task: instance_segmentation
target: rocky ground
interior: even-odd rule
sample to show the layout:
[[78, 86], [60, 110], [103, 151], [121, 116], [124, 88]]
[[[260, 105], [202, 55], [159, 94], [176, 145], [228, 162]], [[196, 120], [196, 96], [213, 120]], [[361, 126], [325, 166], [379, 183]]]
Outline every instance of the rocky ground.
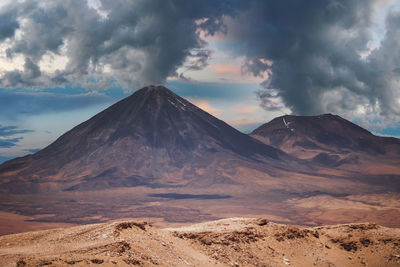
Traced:
[[232, 218], [177, 228], [158, 229], [145, 222], [131, 221], [96, 224], [0, 236], [0, 261], [2, 266], [169, 266], [400, 266], [400, 229], [383, 227], [375, 224], [349, 224], [308, 228], [272, 223], [266, 219]]

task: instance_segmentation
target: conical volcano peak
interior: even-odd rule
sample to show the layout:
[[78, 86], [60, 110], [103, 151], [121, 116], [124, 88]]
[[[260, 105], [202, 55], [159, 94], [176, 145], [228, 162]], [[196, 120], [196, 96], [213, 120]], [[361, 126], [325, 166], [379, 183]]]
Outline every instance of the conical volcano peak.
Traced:
[[187, 107], [190, 110], [196, 110], [196, 107], [189, 102], [183, 98], [177, 95], [167, 88], [163, 86], [158, 86], [150, 85], [143, 88], [134, 93], [131, 97], [133, 99], [141, 99], [145, 105], [153, 109], [157, 110], [162, 107], [164, 108], [168, 107], [174, 109], [186, 110]]
[[282, 121], [283, 119], [288, 120], [288, 119], [292, 120], [303, 121], [310, 121], [322, 119], [327, 120], [333, 120], [337, 119], [344, 120], [344, 119], [337, 115], [336, 115], [329, 113], [324, 113], [326, 114], [314, 115], [300, 115], [288, 114], [274, 118], [271, 122], [274, 121]]
[[[163, 86], [146, 86], [67, 132], [53, 143], [35, 154], [0, 167], [0, 187], [2, 177], [8, 177], [4, 170], [15, 168], [19, 164], [20, 177], [56, 177], [69, 180], [68, 184], [60, 185], [63, 190], [87, 189], [92, 187], [105, 188], [129, 185], [179, 184], [188, 184], [196, 181], [202, 184], [212, 184], [216, 181], [231, 182], [223, 171], [207, 171], [209, 166], [220, 165], [224, 168], [236, 169], [240, 166], [256, 165], [263, 169], [267, 168], [259, 162], [272, 166], [287, 160], [287, 155], [240, 132], [192, 104]], [[28, 191], [31, 185], [27, 182], [26, 187]], [[76, 181], [77, 176], [81, 181]]]
[[153, 85], [149, 85], [149, 86], [144, 87], [138, 90], [137, 93], [142, 92], [148, 94], [173, 94], [173, 92], [167, 88], [163, 86], [159, 85], [157, 86]]
[[139, 90], [132, 95], [139, 95], [140, 97], [151, 98], [178, 98], [180, 97], [167, 88], [163, 86], [159, 86], [149, 85]]

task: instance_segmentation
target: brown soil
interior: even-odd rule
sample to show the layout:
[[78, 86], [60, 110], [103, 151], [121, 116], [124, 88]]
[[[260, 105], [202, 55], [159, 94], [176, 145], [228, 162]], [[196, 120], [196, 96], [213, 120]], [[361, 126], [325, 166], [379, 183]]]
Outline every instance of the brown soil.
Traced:
[[265, 219], [231, 218], [177, 228], [157, 229], [146, 222], [130, 221], [97, 224], [2, 236], [0, 238], [0, 261], [3, 266], [171, 266], [400, 266], [400, 229], [383, 227], [375, 224], [363, 223], [306, 228], [272, 223]]
[[35, 219], [39, 219], [41, 216], [30, 217], [12, 213], [8, 212], [4, 212], [0, 211], [0, 235], [15, 233], [21, 232], [34, 231], [43, 230], [62, 227], [74, 226], [74, 224], [58, 222], [44, 222], [32, 221]]

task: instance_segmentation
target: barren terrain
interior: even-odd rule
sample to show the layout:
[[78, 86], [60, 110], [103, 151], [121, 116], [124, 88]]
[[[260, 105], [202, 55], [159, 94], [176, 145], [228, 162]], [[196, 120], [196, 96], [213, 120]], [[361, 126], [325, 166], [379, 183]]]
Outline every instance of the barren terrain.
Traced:
[[[1, 234], [7, 234], [62, 226], [54, 223], [75, 224], [86, 224], [104, 222], [124, 218], [143, 218], [160, 227], [186, 224], [239, 216], [250, 217], [267, 217], [274, 222], [313, 226], [344, 223], [363, 222], [367, 221], [390, 227], [400, 227], [400, 197], [398, 193], [384, 193], [374, 194], [363, 191], [355, 184], [344, 181], [343, 187], [337, 187], [328, 179], [319, 179], [308, 177], [295, 179], [293, 176], [290, 182], [281, 178], [277, 181], [271, 178], [269, 182], [257, 183], [249, 181], [249, 185], [235, 185], [202, 189], [177, 188], [173, 189], [152, 189], [147, 187], [121, 188], [98, 191], [52, 193], [37, 195], [0, 195], [1, 210], [28, 215], [10, 223], [7, 216], [2, 217], [2, 223]], [[281, 186], [278, 182], [286, 185]]]
[[0, 260], [4, 266], [146, 266], [290, 266], [400, 266], [400, 229], [388, 228], [369, 223], [337, 225], [309, 228], [271, 223], [266, 219], [232, 218], [177, 228], [160, 229], [141, 221], [122, 221], [110, 223], [88, 225], [9, 235], [0, 237]]

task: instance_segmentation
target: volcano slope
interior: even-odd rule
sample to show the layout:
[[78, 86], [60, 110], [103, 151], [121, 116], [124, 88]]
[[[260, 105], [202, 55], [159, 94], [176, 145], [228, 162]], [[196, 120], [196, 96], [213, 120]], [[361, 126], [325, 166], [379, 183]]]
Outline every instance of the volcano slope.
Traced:
[[[38, 193], [42, 192], [102, 189], [143, 185], [151, 187], [206, 186], [218, 184], [233, 184], [237, 182], [226, 172], [240, 166], [258, 167], [266, 171], [286, 164], [294, 164], [294, 168], [299, 168], [300, 164], [281, 151], [251, 138], [193, 105], [164, 87], [150, 86], [139, 91], [102, 112], [63, 135], [51, 145], [32, 155], [7, 162], [0, 166], [1, 184], [0, 191], [14, 193]], [[257, 164], [262, 162], [267, 164]]]
[[360, 171], [365, 174], [400, 174], [400, 139], [388, 137], [375, 136], [370, 132], [351, 122], [344, 119], [337, 115], [327, 114], [316, 116], [300, 116], [288, 115], [276, 118], [269, 122], [259, 127], [252, 132], [251, 136], [261, 141], [296, 157], [310, 160], [318, 164], [331, 167], [356, 171]]
[[[312, 225], [349, 222], [372, 221], [388, 226], [400, 226], [398, 220], [393, 220], [400, 216], [398, 180], [395, 176], [383, 179], [379, 176], [361, 175], [347, 169], [340, 169], [295, 157], [240, 132], [209, 114], [162, 86], [149, 86], [138, 91], [69, 131], [50, 145], [35, 154], [12, 160], [0, 165], [0, 211], [5, 212], [5, 218], [16, 218], [12, 220], [0, 219], [0, 234], [25, 231], [27, 223], [67, 223], [74, 224], [95, 223], [121, 218], [150, 218], [157, 225], [171, 225], [236, 216], [266, 216], [278, 222]], [[15, 213], [28, 217], [18, 217]]]
[[373, 224], [352, 224], [306, 228], [272, 223], [265, 219], [231, 218], [178, 228], [158, 229], [140, 221], [124, 221], [102, 224], [89, 225], [4, 236], [0, 237], [0, 260], [3, 266], [275, 266], [396, 266], [400, 265], [400, 229], [388, 228]]

